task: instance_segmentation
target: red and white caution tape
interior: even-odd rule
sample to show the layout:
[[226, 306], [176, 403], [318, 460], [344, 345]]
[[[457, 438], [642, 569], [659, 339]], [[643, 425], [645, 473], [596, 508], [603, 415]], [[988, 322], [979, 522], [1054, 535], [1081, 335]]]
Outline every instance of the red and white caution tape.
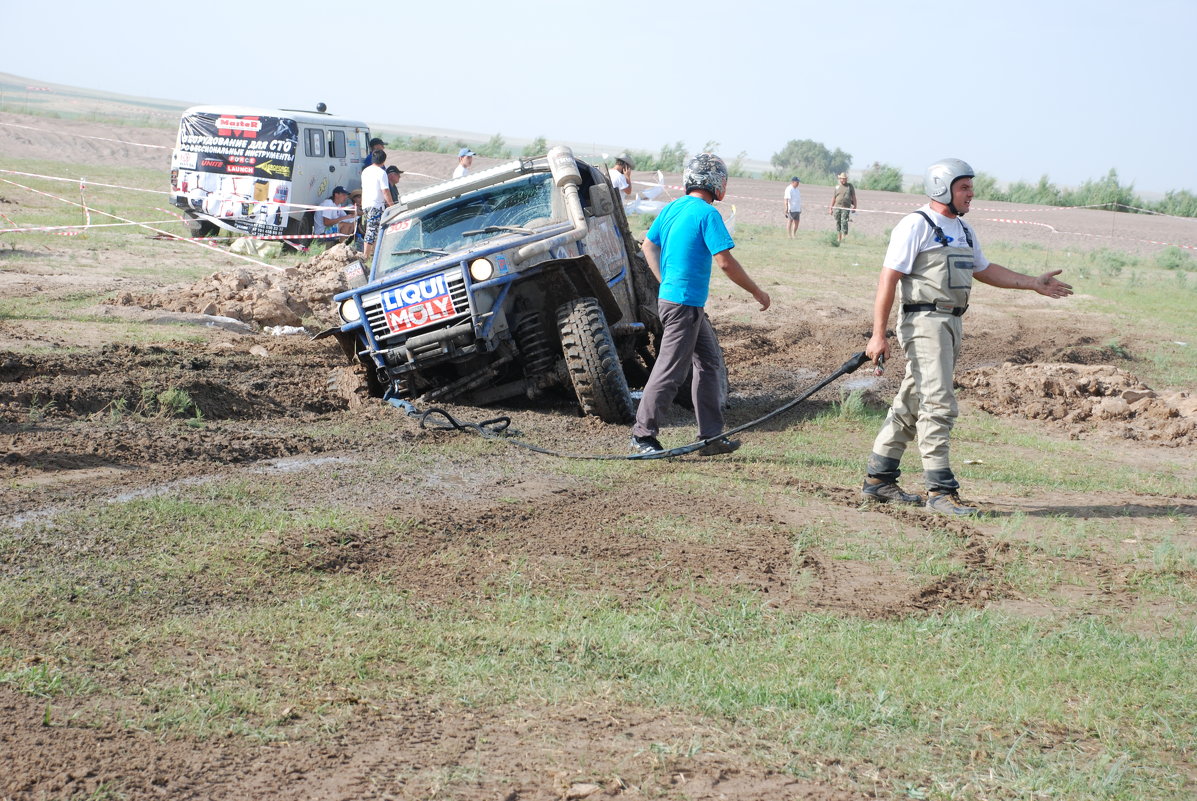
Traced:
[[[279, 271], [286, 269], [239, 254], [229, 252], [203, 242], [193, 240], [173, 234], [144, 223], [139, 223], [108, 212], [97, 210], [98, 213], [126, 223], [143, 227], [165, 237], [205, 248], [221, 254]], [[0, 182], [6, 183], [49, 198], [71, 205], [80, 206], [76, 202], [25, 186], [9, 179], [0, 178]]]

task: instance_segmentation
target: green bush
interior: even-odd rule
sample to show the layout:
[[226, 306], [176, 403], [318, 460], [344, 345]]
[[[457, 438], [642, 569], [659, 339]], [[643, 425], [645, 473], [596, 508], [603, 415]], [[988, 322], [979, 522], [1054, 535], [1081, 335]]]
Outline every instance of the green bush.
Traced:
[[528, 145], [523, 148], [522, 153], [523, 157], [533, 157], [546, 154], [549, 148], [545, 137], [541, 135], [532, 140]]
[[874, 162], [864, 173], [858, 183], [858, 187], [862, 189], [896, 192], [900, 192], [902, 184], [902, 172], [894, 166]]
[[974, 177], [973, 181], [975, 197], [987, 200], [1005, 200], [1002, 191], [998, 188], [996, 178], [983, 172], [978, 172]]
[[636, 170], [675, 172], [681, 172], [685, 167], [686, 149], [684, 142], [679, 141], [672, 145], [667, 144], [663, 145], [658, 156], [646, 151], [627, 150], [628, 154], [632, 157], [636, 165]]
[[1123, 268], [1137, 264], [1138, 260], [1124, 253], [1106, 248], [1100, 248], [1089, 253], [1088, 258], [1102, 274], [1112, 277], [1121, 274]]
[[1164, 214], [1186, 217], [1197, 217], [1197, 196], [1187, 190], [1173, 191], [1168, 192], [1163, 200], [1151, 206], [1154, 210]]
[[1064, 192], [1061, 201], [1061, 205], [1070, 206], [1102, 207], [1123, 211], [1133, 212], [1141, 203], [1134, 194], [1132, 186], [1123, 186], [1119, 183], [1116, 170], [1111, 168], [1105, 178], [1095, 181], [1086, 181], [1077, 189]]
[[1174, 270], [1190, 270], [1194, 269], [1192, 255], [1175, 246], [1169, 246], [1157, 254], [1155, 260], [1157, 265], [1165, 269]]
[[479, 155], [492, 158], [503, 159], [510, 159], [512, 156], [512, 152], [506, 145], [504, 137], [500, 134], [496, 133], [485, 143], [473, 148]]
[[408, 138], [407, 149], [414, 151], [429, 152], [448, 152], [442, 144], [438, 137], [418, 135]]
[[1063, 205], [1061, 191], [1053, 184], [1049, 182], [1048, 175], [1043, 175], [1037, 185], [1031, 185], [1021, 181], [1010, 184], [1005, 193], [999, 193], [990, 199], [1035, 205]]

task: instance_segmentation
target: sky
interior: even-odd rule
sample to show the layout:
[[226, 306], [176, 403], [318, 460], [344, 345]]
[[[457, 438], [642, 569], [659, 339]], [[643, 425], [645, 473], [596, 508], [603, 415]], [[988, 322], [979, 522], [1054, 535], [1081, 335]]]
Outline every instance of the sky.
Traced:
[[1197, 3], [1192, 0], [1007, 0], [942, 4], [863, 0], [848, 2], [663, 0], [590, 2], [510, 0], [364, 4], [301, 0], [261, 3], [59, 0], [49, 20], [44, 7], [24, 0], [0, 0], [0, 71], [51, 83], [194, 104], [228, 104], [305, 109], [323, 101], [332, 112], [383, 127], [417, 126], [523, 139], [596, 143], [598, 149], [656, 151], [681, 140], [691, 152], [716, 141], [720, 155], [767, 161], [790, 140], [811, 139], [851, 154], [854, 170], [880, 162], [914, 175], [939, 158], [958, 157], [1002, 182], [1050, 180], [1061, 188], [1103, 178], [1114, 168], [1121, 183], [1144, 195], [1182, 189], [1197, 193], [1197, 106], [1195, 102]]

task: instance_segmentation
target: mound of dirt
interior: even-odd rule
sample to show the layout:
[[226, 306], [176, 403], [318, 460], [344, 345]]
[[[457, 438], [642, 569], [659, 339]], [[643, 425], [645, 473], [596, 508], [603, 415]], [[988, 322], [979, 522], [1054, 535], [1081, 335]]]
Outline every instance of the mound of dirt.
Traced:
[[1182, 446], [1197, 443], [1197, 398], [1186, 392], [1155, 392], [1130, 373], [1110, 365], [1046, 364], [1016, 364], [1008, 362], [999, 366], [979, 368], [961, 373], [956, 380], [958, 386], [972, 391], [970, 397], [973, 402], [992, 414], [1050, 421], [1066, 429], [1073, 439], [1094, 435], [1153, 442], [1168, 446]]
[[321, 328], [339, 324], [332, 303], [332, 296], [348, 288], [344, 270], [347, 265], [361, 257], [347, 245], [339, 244], [311, 259], [279, 272], [262, 272], [249, 268], [239, 268], [230, 272], [216, 273], [188, 287], [147, 294], [122, 292], [110, 304], [227, 317], [264, 327], [281, 326], [303, 326], [303, 319], [314, 319]]

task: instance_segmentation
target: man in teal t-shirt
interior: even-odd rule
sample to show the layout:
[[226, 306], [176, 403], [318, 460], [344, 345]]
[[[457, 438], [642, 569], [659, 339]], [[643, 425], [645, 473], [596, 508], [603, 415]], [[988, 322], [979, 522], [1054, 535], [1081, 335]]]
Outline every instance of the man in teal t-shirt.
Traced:
[[[665, 449], [658, 440], [659, 424], [691, 365], [693, 369], [692, 398], [698, 426], [698, 440], [713, 439], [723, 431], [722, 390], [719, 373], [720, 357], [718, 340], [704, 309], [708, 294], [713, 260], [733, 282], [753, 295], [764, 311], [770, 304], [769, 295], [759, 288], [730, 252], [735, 244], [713, 203], [724, 198], [728, 176], [724, 162], [714, 154], [702, 153], [690, 161], [684, 172], [685, 196], [668, 204], [650, 227], [643, 249], [648, 265], [661, 281], [657, 311], [663, 325], [662, 343], [637, 411], [631, 443], [633, 453], [648, 454]], [[737, 449], [741, 443], [724, 437], [713, 441], [698, 452], [703, 455], [727, 454]]]

